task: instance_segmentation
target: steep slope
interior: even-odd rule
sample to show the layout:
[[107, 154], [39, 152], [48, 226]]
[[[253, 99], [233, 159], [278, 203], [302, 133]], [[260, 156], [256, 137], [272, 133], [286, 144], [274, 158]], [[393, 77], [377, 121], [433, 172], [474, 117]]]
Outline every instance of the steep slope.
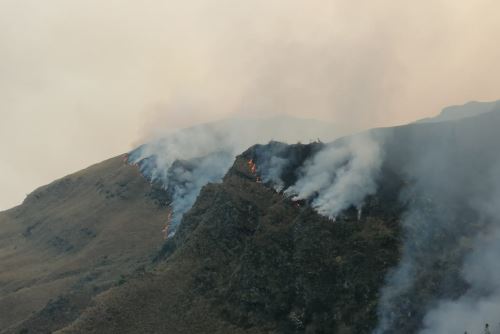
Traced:
[[[125, 220], [135, 229], [138, 222], [151, 228], [150, 234], [135, 234], [137, 244], [147, 248], [147, 254], [155, 254], [154, 263], [135, 271], [136, 265], [148, 263], [147, 256], [126, 263], [120, 252], [128, 253], [131, 234], [120, 236], [114, 247], [102, 251], [112, 253], [123, 277], [109, 276], [99, 284], [99, 277], [83, 285], [65, 285], [69, 292], [8, 332], [41, 332], [58, 329], [58, 333], [341, 333], [345, 334], [372, 333], [419, 333], [429, 311], [442, 300], [456, 300], [468, 293], [473, 285], [461, 272], [467, 255], [473, 252], [478, 235], [496, 231], [496, 219], [485, 210], [498, 207], [495, 203], [484, 206], [500, 194], [500, 160], [496, 149], [500, 138], [500, 109], [476, 116], [443, 122], [419, 123], [399, 127], [373, 130], [369, 133], [381, 143], [383, 160], [377, 178], [377, 191], [365, 198], [362, 213], [353, 205], [336, 216], [335, 222], [318, 214], [312, 207], [316, 193], [300, 201], [293, 201], [281, 191], [303, 178], [312, 158], [328, 147], [341, 147], [355, 137], [345, 137], [331, 144], [288, 145], [276, 142], [252, 147], [237, 157], [221, 183], [210, 183], [202, 187], [193, 207], [185, 214], [174, 237], [163, 243], [158, 232], [168, 214], [169, 192], [151, 186], [140, 177], [137, 170], [115, 159], [91, 170], [88, 182], [78, 177], [49, 186], [48, 201], [36, 206], [38, 193], [44, 194], [44, 189], [31, 195], [22, 207], [32, 208], [4, 213], [4, 240], [24, 234], [26, 253], [55, 248], [55, 259], [70, 259], [73, 254], [90, 254], [97, 259], [93, 242], [76, 235], [82, 220], [65, 211], [69, 207], [87, 214], [90, 208], [103, 208], [92, 217], [117, 214], [120, 222], [111, 226], [118, 229]], [[43, 218], [36, 210], [50, 210], [55, 226], [47, 225], [47, 231], [58, 234], [47, 236], [22, 220], [14, 222], [14, 217]], [[16, 254], [19, 271], [29, 270], [17, 287], [10, 287], [9, 293], [16, 295], [19, 287], [30, 286], [28, 279], [38, 275], [35, 259], [22, 268], [23, 258]], [[140, 187], [131, 187], [128, 195], [120, 196], [121, 178], [115, 175], [129, 175]], [[271, 161], [278, 162], [280, 185], [268, 175]], [[198, 166], [195, 159], [172, 164], [182, 171]], [[489, 295], [490, 291], [481, 286], [473, 295]], [[85, 262], [81, 268], [101, 269], [93, 262]], [[64, 220], [52, 212], [65, 212]], [[14, 243], [1, 252], [14, 251]], [[1, 261], [13, 268], [5, 256]], [[72, 198], [69, 204], [58, 200]], [[63, 270], [72, 267], [69, 260]], [[50, 271], [60, 269], [51, 264]], [[348, 159], [341, 167], [350, 166]]]
[[104, 162], [40, 188], [28, 196], [22, 205], [0, 214], [0, 332], [43, 333], [58, 328], [75, 318], [95, 294], [119, 283], [121, 276], [149, 263], [151, 257], [164, 240], [161, 231], [165, 223], [168, 209], [158, 203], [158, 193], [140, 174], [135, 168], [125, 164], [121, 156]]
[[[281, 194], [257, 182], [247, 162], [252, 154], [252, 149], [238, 158], [222, 184], [211, 184], [204, 187], [195, 205], [185, 217], [177, 234], [165, 244], [154, 271], [131, 279], [128, 283], [107, 292], [99, 297], [97, 305], [90, 309], [75, 323], [61, 333], [241, 333], [296, 332], [329, 333], [334, 329], [343, 333], [366, 333], [375, 326], [377, 296], [388, 268], [396, 264], [398, 256], [397, 227], [397, 209], [383, 212], [372, 207], [378, 201], [396, 202], [394, 197], [374, 199], [366, 207], [367, 217], [358, 222], [356, 211], [347, 213], [337, 225], [317, 214], [309, 207], [292, 202]], [[395, 193], [384, 187], [380, 194]], [[297, 145], [296, 149], [301, 150], [306, 145]], [[386, 187], [398, 186], [389, 182]]]
[[[254, 147], [239, 157], [221, 184], [209, 184], [203, 188], [194, 206], [185, 216], [177, 234], [165, 244], [153, 271], [133, 277], [128, 283], [102, 294], [94, 306], [85, 311], [79, 319], [60, 333], [130, 333], [141, 332], [198, 333], [371, 333], [383, 319], [389, 322], [379, 333], [416, 333], [420, 330], [426, 311], [440, 299], [457, 298], [469, 290], [469, 285], [460, 272], [465, 256], [472, 251], [474, 237], [488, 226], [470, 200], [489, 196], [489, 179], [484, 177], [499, 160], [496, 148], [499, 141], [500, 113], [495, 111], [474, 117], [440, 123], [418, 124], [372, 131], [375, 136], [384, 140], [384, 160], [376, 194], [366, 199], [361, 220], [354, 208], [348, 209], [333, 222], [312, 210], [307, 201], [293, 202], [260, 180], [257, 152], [281, 144]], [[296, 145], [280, 151], [294, 156], [298, 161], [280, 175], [286, 184], [293, 184], [300, 173], [300, 168], [323, 144]], [[412, 259], [410, 277], [400, 277], [399, 262], [408, 263], [408, 256]]]
[[496, 110], [500, 107], [500, 101], [484, 102], [471, 101], [463, 105], [452, 106], [444, 108], [440, 114], [434, 117], [428, 118], [423, 119], [417, 122], [423, 123], [434, 122], [442, 122], [455, 120], [459, 120], [465, 118], [477, 116], [481, 114], [490, 112]]
[[237, 117], [210, 123], [203, 124], [165, 134], [146, 143], [133, 150], [128, 157], [129, 163], [137, 165], [145, 177], [153, 182], [161, 184], [167, 189], [172, 200], [171, 205], [173, 211], [168, 233], [173, 235], [181, 221], [182, 216], [194, 203], [203, 185], [212, 182], [220, 182], [233, 163], [236, 156], [249, 147], [259, 143], [263, 144], [273, 140], [279, 140], [292, 143], [299, 142], [310, 142], [319, 138], [326, 141], [330, 141], [348, 133], [353, 128], [346, 126], [342, 127], [330, 123], [281, 115], [276, 117], [248, 118]]
[[[495, 270], [483, 274], [480, 270], [466, 274], [466, 265], [470, 257], [481, 245], [481, 235], [494, 233], [498, 226], [497, 202], [500, 177], [500, 157], [498, 150], [500, 119], [500, 105], [492, 111], [471, 117], [439, 123], [417, 124], [379, 131], [388, 136], [385, 147], [386, 163], [390, 169], [399, 171], [408, 182], [400, 195], [407, 208], [401, 218], [403, 234], [402, 260], [389, 277], [387, 285], [381, 294], [379, 317], [381, 323], [378, 333], [419, 333], [428, 313], [442, 301], [458, 299], [470, 292], [475, 296], [488, 296], [494, 292], [489, 286], [479, 284], [473, 288], [470, 276], [478, 275], [486, 280], [495, 278]], [[486, 323], [497, 320], [470, 306], [466, 315], [448, 322], [459, 324], [455, 329], [435, 330], [429, 333], [477, 331]], [[475, 322], [471, 321], [475, 313], [482, 313], [485, 319], [475, 315]]]

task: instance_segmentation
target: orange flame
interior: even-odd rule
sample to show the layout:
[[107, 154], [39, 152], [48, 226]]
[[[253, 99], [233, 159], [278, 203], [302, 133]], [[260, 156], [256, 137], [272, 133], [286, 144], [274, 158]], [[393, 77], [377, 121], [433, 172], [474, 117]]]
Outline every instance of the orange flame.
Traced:
[[257, 167], [253, 159], [251, 159], [247, 161], [247, 164], [249, 168], [251, 173], [256, 177], [256, 181], [257, 183], [261, 183], [260, 175], [259, 177], [257, 174]]
[[292, 199], [292, 205], [296, 207], [297, 208], [301, 208], [304, 204], [305, 206], [305, 204], [304, 200], [298, 199]]
[[251, 172], [253, 173], [251, 174], [256, 174], [257, 169], [256, 165], [253, 160], [254, 159], [249, 159], [247, 163], [249, 167]]
[[164, 234], [164, 239], [166, 239], [168, 238], [168, 234], [169, 228], [171, 224], [172, 218], [172, 209], [170, 209], [167, 216], [167, 221], [163, 229], [162, 230], [163, 236]]

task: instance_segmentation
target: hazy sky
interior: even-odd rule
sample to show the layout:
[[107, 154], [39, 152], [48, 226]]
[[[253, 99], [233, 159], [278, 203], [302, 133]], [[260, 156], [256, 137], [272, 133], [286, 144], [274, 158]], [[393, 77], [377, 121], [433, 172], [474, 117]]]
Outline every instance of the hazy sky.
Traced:
[[381, 0], [141, 0], [0, 0], [0, 210], [18, 203], [36, 187], [93, 163], [126, 151], [158, 129], [169, 129], [224, 117], [233, 113], [246, 114], [286, 113], [363, 127], [398, 124], [435, 114], [444, 106], [474, 100], [492, 100], [500, 98], [498, 81], [500, 77], [500, 37], [499, 2], [486, 0], [425, 0], [421, 1]]

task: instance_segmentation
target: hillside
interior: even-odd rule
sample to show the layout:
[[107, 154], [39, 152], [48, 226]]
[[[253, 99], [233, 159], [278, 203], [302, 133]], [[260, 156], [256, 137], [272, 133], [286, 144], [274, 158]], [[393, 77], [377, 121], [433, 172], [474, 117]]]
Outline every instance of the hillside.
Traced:
[[[176, 333], [370, 333], [378, 327], [380, 333], [418, 333], [427, 315], [440, 300], [455, 299], [469, 292], [472, 286], [460, 272], [467, 256], [473, 252], [476, 236], [491, 225], [473, 204], [475, 200], [487, 196], [489, 179], [485, 177], [496, 164], [497, 158], [494, 148], [499, 139], [500, 113], [495, 112], [449, 122], [411, 125], [372, 131], [375, 137], [383, 138], [385, 156], [376, 194], [366, 198], [360, 221], [354, 208], [346, 211], [334, 222], [319, 215], [306, 202], [293, 202], [261, 181], [249, 163], [252, 158], [259, 167], [258, 151], [269, 149], [272, 153], [274, 144], [254, 147], [239, 157], [221, 184], [210, 184], [204, 187], [194, 206], [184, 218], [177, 235], [165, 244], [154, 270], [100, 296], [95, 306], [87, 310], [78, 320], [61, 333], [132, 333], [142, 331]], [[294, 184], [298, 168], [323, 144], [289, 146], [284, 153], [295, 157], [296, 164], [283, 172], [285, 183]], [[408, 267], [413, 276], [404, 276]], [[481, 328], [475, 323], [470, 323], [471, 328]]]
[[[115, 158], [37, 190], [19, 207], [1, 214], [2, 251], [0, 277], [2, 284], [0, 301], [11, 328], [3, 333], [37, 333], [41, 332], [74, 333], [334, 333], [350, 334], [377, 333], [439, 333], [480, 329], [486, 321], [495, 321], [494, 313], [480, 312], [450, 321], [443, 309], [454, 303], [469, 309], [483, 302], [499, 306], [496, 266], [487, 260], [496, 258], [495, 236], [500, 234], [497, 222], [500, 187], [500, 162], [496, 147], [499, 141], [500, 113], [497, 109], [478, 115], [449, 121], [411, 124], [404, 126], [371, 130], [367, 134], [381, 147], [376, 150], [381, 165], [374, 165], [375, 192], [366, 192], [362, 206], [353, 203], [333, 218], [318, 214], [322, 188], [314, 189], [311, 196], [295, 199], [285, 192], [301, 182], [314, 185], [307, 172], [321, 153], [345, 156], [338, 166], [325, 159], [328, 173], [338, 167], [345, 177], [357, 163], [369, 161], [364, 148], [349, 144], [365, 134], [345, 137], [329, 144], [319, 142], [290, 145], [277, 142], [253, 146], [238, 156], [221, 182], [199, 185], [201, 190], [191, 209], [186, 211], [174, 236], [163, 242], [161, 232], [171, 211], [171, 187], [187, 183], [191, 179], [169, 178], [169, 188], [162, 192], [157, 182], [153, 186], [138, 172], [149, 160], [132, 167]], [[180, 176], [204, 165], [199, 158], [173, 162], [170, 172], [178, 170]], [[369, 170], [361, 168], [359, 176], [367, 177]], [[354, 183], [362, 190], [366, 183]]]
[[96, 306], [87, 311], [76, 323], [61, 333], [135, 333], [139, 332], [160, 333], [219, 333], [316, 332], [330, 332], [331, 327], [343, 332], [366, 332], [375, 324], [378, 289], [382, 286], [386, 270], [397, 262], [397, 218], [391, 213], [376, 211], [358, 223], [355, 213], [345, 216], [343, 223], [335, 224], [317, 214], [307, 206], [298, 207], [284, 196], [256, 181], [247, 164], [248, 152], [238, 158], [222, 184], [211, 184], [204, 188], [195, 205], [185, 217], [178, 233], [166, 243], [154, 270], [100, 296]]
[[498, 110], [500, 105], [500, 101], [484, 102], [472, 101], [462, 105], [450, 106], [443, 109], [441, 113], [435, 117], [427, 118], [418, 121], [422, 123], [431, 122], [442, 122], [456, 120], [476, 116], [493, 111]]
[[159, 205], [153, 189], [134, 167], [126, 165], [121, 156], [104, 162], [40, 188], [28, 196], [22, 205], [0, 214], [0, 333], [16, 332], [25, 328], [34, 333], [49, 332], [72, 320], [79, 315], [80, 310], [88, 305], [92, 296], [119, 283], [122, 277], [150, 263], [150, 259], [163, 242], [162, 228], [166, 221], [167, 209]]

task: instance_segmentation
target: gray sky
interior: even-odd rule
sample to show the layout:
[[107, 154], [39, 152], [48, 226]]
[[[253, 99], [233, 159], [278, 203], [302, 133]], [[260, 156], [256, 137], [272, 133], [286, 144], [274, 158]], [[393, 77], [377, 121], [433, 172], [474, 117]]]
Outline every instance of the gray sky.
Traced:
[[496, 16], [500, 7], [499, 1], [481, 0], [366, 1], [354, 0], [259, 0], [245, 1], [223, 0], [45, 0], [0, 0], [0, 209], [5, 209], [20, 202], [34, 188], [91, 164], [128, 150], [155, 132], [222, 118], [234, 113], [246, 116], [281, 113], [348, 124], [354, 128], [399, 124], [435, 114], [444, 106], [474, 100], [492, 100], [500, 98], [498, 81], [500, 77], [500, 22]]

